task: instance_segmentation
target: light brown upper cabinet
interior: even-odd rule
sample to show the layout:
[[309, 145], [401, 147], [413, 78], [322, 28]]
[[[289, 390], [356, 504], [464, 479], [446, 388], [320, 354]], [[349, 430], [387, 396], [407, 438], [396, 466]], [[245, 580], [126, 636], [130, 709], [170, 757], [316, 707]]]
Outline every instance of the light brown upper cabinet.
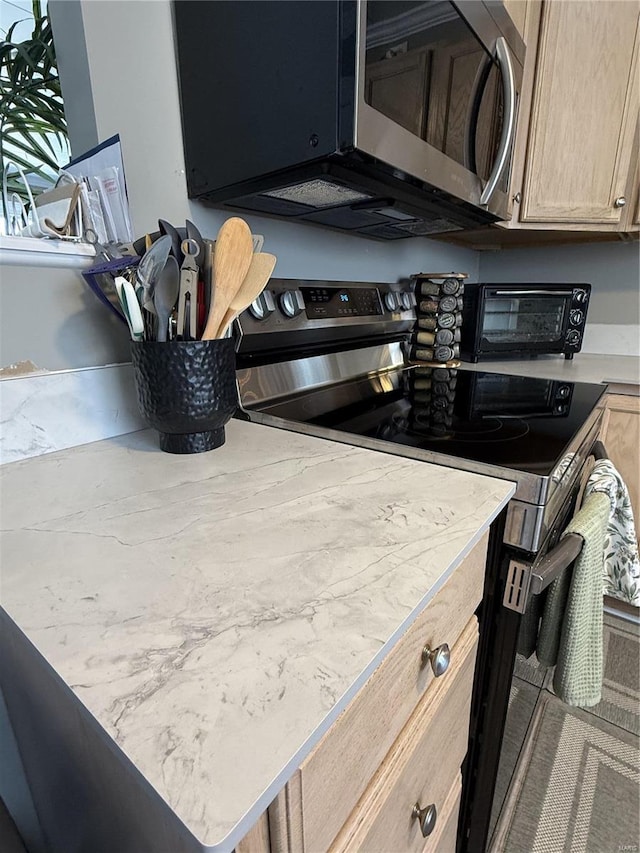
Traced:
[[421, 138], [425, 137], [426, 118], [428, 54], [425, 48], [390, 57], [369, 66], [366, 83], [368, 91], [367, 102], [408, 130]]
[[511, 188], [515, 201], [512, 222], [506, 224], [511, 228], [593, 231], [637, 231], [637, 134], [640, 94], [638, 55], [640, 36], [640, 4], [634, 0], [515, 0], [504, 3], [527, 44], [527, 60], [514, 154]]

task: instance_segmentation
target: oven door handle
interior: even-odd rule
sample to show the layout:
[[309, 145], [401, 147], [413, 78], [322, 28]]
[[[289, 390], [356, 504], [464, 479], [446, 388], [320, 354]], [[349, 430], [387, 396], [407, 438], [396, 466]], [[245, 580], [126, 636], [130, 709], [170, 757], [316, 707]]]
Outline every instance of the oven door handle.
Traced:
[[516, 83], [514, 70], [508, 46], [505, 38], [501, 36], [496, 41], [496, 58], [503, 77], [504, 95], [504, 102], [503, 122], [498, 150], [492, 171], [480, 197], [480, 205], [488, 205], [507, 165], [515, 130], [516, 108], [517, 104], [516, 93]]
[[[577, 533], [567, 533], [544, 557], [532, 564], [514, 559], [510, 560], [503, 600], [504, 606], [519, 613], [524, 613], [528, 604], [529, 596], [539, 594], [551, 584], [579, 556], [584, 544], [583, 538]], [[589, 454], [597, 460], [608, 459], [608, 454], [602, 441], [596, 439]]]
[[529, 590], [530, 595], [538, 594], [548, 587], [551, 583], [569, 567], [579, 555], [584, 545], [584, 540], [579, 534], [569, 533], [532, 569]]

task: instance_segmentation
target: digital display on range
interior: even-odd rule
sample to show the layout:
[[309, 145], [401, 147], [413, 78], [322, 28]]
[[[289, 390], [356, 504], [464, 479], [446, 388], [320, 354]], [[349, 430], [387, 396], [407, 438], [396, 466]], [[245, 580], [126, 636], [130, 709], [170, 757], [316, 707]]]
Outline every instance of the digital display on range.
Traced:
[[302, 287], [301, 290], [305, 304], [306, 314], [309, 319], [322, 319], [361, 316], [374, 316], [383, 314], [378, 288], [336, 289], [328, 288]]

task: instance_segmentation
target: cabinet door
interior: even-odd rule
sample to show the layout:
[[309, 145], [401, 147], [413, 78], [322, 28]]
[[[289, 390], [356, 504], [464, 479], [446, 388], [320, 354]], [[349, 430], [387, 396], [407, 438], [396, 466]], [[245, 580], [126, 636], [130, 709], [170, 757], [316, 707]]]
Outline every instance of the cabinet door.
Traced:
[[602, 438], [610, 458], [628, 487], [636, 525], [636, 533], [640, 535], [640, 398], [629, 395], [608, 394], [606, 398], [606, 406], [602, 432]]
[[529, 130], [528, 153], [520, 218], [524, 222], [600, 225], [600, 230], [616, 230], [624, 209], [615, 202], [624, 195], [631, 166], [633, 139], [638, 115], [638, 3], [622, 0], [576, 0], [572, 2], [550, 0], [544, 3], [532, 114]]
[[415, 135], [424, 138], [425, 132], [427, 89], [427, 50], [414, 50], [373, 64], [368, 67], [366, 84], [368, 92], [367, 100], [369, 104]]
[[526, 44], [525, 35], [528, 0], [504, 0], [504, 5], [508, 13]]

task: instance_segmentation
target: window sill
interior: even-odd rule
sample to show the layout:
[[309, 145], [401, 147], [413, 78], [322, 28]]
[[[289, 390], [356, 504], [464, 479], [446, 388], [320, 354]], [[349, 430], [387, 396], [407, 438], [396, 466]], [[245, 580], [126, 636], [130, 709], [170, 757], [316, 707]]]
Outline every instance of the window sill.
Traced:
[[94, 247], [86, 243], [73, 243], [62, 240], [19, 237], [0, 235], [0, 267], [9, 266], [26, 266], [75, 268], [82, 269], [91, 266], [95, 253]]

